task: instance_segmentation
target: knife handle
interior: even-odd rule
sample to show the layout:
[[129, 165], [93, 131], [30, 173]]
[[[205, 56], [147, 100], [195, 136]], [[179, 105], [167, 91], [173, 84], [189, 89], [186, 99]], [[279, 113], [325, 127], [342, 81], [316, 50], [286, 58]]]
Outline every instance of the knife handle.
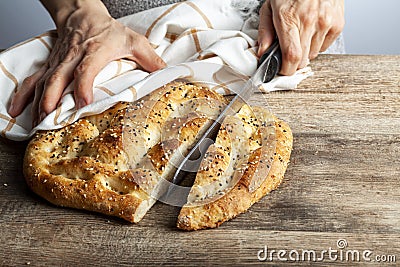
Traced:
[[266, 60], [270, 57], [270, 61], [264, 75], [263, 76], [262, 82], [264, 83], [268, 83], [270, 81], [280, 72], [282, 63], [282, 54], [281, 50], [279, 46], [279, 41], [277, 37], [271, 46], [270, 46], [260, 59], [259, 62], [259, 66]]

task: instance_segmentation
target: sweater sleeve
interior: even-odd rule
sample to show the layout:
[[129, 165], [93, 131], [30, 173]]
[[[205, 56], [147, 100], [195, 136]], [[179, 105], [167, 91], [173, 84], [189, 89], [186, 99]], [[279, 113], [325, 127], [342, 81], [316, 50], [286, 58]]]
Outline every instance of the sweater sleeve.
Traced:
[[113, 18], [118, 18], [143, 11], [149, 9], [161, 6], [175, 3], [184, 1], [182, 0], [102, 0], [105, 5]]

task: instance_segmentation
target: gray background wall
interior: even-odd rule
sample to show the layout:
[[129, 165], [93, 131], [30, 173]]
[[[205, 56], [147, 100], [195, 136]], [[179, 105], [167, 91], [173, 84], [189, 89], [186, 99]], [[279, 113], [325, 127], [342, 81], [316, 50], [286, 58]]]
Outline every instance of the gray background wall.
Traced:
[[[400, 0], [345, 0], [346, 8], [346, 26], [344, 33], [347, 53], [356, 54], [400, 54]], [[38, 0], [0, 0], [0, 48], [6, 48], [25, 39], [34, 36], [54, 27], [50, 17], [41, 5]]]

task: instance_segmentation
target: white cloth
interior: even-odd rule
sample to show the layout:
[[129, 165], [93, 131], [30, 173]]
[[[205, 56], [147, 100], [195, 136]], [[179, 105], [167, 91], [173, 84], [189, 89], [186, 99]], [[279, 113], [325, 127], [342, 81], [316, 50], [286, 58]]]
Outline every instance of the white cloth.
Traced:
[[[244, 19], [242, 13], [231, 5], [233, 0], [192, 0], [153, 9], [121, 18], [120, 21], [135, 31], [145, 35], [156, 48], [156, 52], [171, 66], [181, 63], [201, 60], [225, 64], [246, 76], [250, 76], [256, 71], [257, 59], [256, 55], [257, 23], [254, 18]], [[31, 105], [27, 106], [21, 115], [14, 119], [8, 115], [7, 110], [12, 96], [26, 77], [38, 70], [48, 57], [56, 37], [54, 32], [49, 32], [12, 47], [0, 54], [0, 132], [2, 136], [14, 140], [20, 141], [28, 139], [38, 130], [46, 130], [60, 128], [90, 114], [97, 114], [102, 112], [120, 101], [134, 101], [144, 96], [168, 81], [159, 80], [150, 84], [142, 80], [150, 74], [136, 69], [136, 64], [127, 60], [120, 60], [112, 62], [105, 67], [96, 78], [94, 84], [94, 103], [76, 111], [71, 85], [66, 88], [58, 108], [50, 114], [36, 127], [32, 129], [32, 120], [30, 112]], [[310, 67], [300, 71], [291, 77], [278, 77], [271, 83], [264, 86], [264, 90], [268, 91], [292, 89], [312, 73]], [[174, 72], [177, 68], [168, 68], [160, 72], [170, 77], [176, 75], [167, 72]], [[213, 82], [229, 84], [230, 80], [221, 79]], [[213, 77], [212, 69], [206, 70], [210, 72], [208, 77]], [[181, 73], [178, 77], [186, 75]], [[182, 67], [178, 72], [182, 72]]]

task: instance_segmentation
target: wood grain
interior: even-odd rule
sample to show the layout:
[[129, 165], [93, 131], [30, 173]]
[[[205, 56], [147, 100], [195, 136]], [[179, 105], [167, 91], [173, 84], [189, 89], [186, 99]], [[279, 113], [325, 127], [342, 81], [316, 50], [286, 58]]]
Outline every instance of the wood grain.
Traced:
[[[284, 181], [280, 188], [255, 205], [246, 213], [216, 229], [189, 233], [175, 230], [175, 221], [179, 209], [158, 203], [138, 225], [131, 225], [120, 220], [82, 211], [55, 207], [31, 193], [25, 183], [21, 172], [22, 158], [26, 144], [0, 139], [0, 265], [20, 265], [29, 264], [33, 266], [84, 265], [124, 265], [128, 266], [149, 265], [185, 266], [192, 265], [208, 266], [213, 265], [287, 265], [276, 258], [274, 262], [258, 262], [257, 252], [267, 246], [269, 250], [280, 249], [312, 250], [337, 249], [337, 239], [346, 239], [348, 243], [347, 249], [372, 250], [374, 255], [397, 255], [400, 262], [400, 56], [337, 56], [323, 55], [312, 63], [315, 75], [302, 83], [297, 90], [286, 92], [277, 92], [264, 95], [272, 111], [289, 123], [294, 133], [294, 148], [291, 162]], [[318, 262], [318, 266], [348, 265], [364, 265], [368, 262], [329, 261], [326, 257], [324, 262]], [[253, 99], [254, 104], [265, 105], [265, 100], [257, 94]], [[307, 266], [313, 262], [302, 262]]]

